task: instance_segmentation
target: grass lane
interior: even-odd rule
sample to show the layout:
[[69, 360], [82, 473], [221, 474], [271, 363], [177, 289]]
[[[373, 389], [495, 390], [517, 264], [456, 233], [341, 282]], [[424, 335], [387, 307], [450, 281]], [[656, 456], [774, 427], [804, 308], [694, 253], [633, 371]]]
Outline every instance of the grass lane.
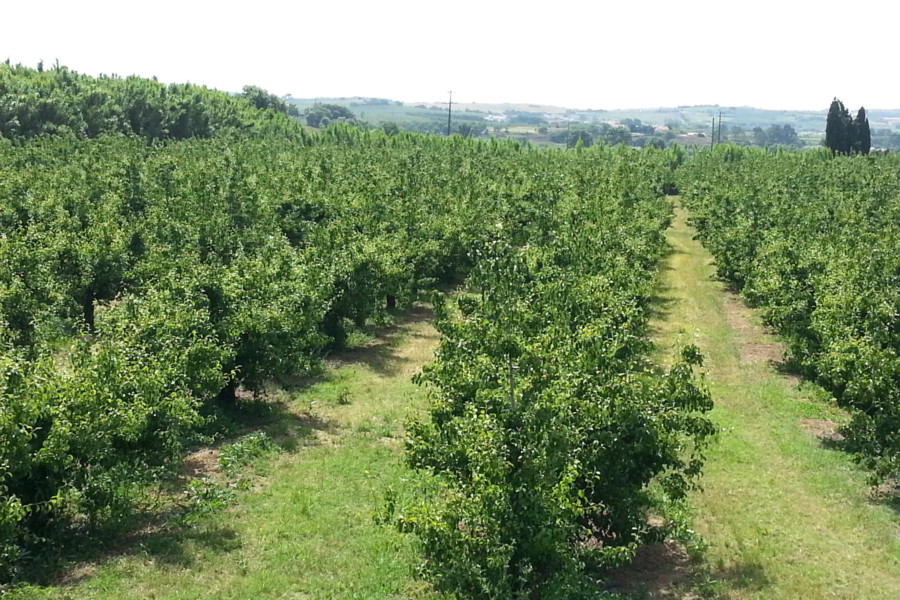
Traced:
[[696, 343], [707, 358], [705, 369], [716, 406], [712, 416], [721, 430], [717, 444], [710, 451], [703, 479], [704, 491], [693, 495], [696, 528], [708, 545], [704, 568], [710, 579], [702, 588], [710, 595], [728, 598], [802, 599], [835, 598], [858, 599], [900, 599], [900, 516], [895, 509], [874, 499], [866, 483], [866, 474], [855, 467], [847, 454], [826, 447], [835, 426], [847, 417], [819, 389], [778, 371], [781, 352], [776, 340], [758, 325], [750, 310], [716, 280], [712, 257], [693, 237], [695, 231], [687, 225], [685, 212], [680, 207], [668, 236], [673, 249], [664, 266], [662, 285], [657, 303], [659, 311], [652, 325], [663, 363], [679, 344]]
[[432, 358], [438, 339], [429, 311], [420, 308], [402, 319], [394, 331], [357, 350], [340, 354], [323, 377], [294, 391], [279, 391], [274, 399], [285, 409], [274, 430], [295, 440], [294, 446], [267, 462], [262, 476], [250, 478], [251, 490], [239, 492], [236, 502], [223, 512], [206, 517], [196, 526], [159, 536], [149, 535], [98, 562], [77, 565], [57, 584], [14, 591], [14, 598], [117, 599], [239, 599], [422, 598], [428, 594], [412, 576], [419, 558], [411, 541], [388, 526], [377, 525], [373, 517], [383, 502], [387, 487], [403, 488], [410, 472], [402, 463], [402, 423], [409, 414], [425, 407], [425, 391], [412, 384], [409, 378]]

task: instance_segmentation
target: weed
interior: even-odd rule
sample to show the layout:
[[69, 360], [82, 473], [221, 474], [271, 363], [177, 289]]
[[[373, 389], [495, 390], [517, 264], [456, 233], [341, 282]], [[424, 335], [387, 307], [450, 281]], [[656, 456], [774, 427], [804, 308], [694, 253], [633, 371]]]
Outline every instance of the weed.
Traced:
[[224, 509], [234, 497], [233, 492], [220, 483], [205, 477], [192, 480], [186, 485], [181, 503], [170, 523], [177, 526], [187, 526], [197, 523], [202, 517]]
[[264, 432], [258, 431], [246, 435], [236, 442], [223, 446], [220, 450], [219, 462], [224, 473], [230, 477], [237, 477], [242, 470], [258, 459], [275, 451], [277, 447]]

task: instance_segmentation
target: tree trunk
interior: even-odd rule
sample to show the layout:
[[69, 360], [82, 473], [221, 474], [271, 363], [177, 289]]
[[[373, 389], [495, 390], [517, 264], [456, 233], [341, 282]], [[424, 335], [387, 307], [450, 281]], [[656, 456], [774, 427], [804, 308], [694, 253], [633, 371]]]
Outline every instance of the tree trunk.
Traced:
[[87, 291], [82, 301], [83, 319], [88, 329], [92, 334], [95, 330], [95, 312], [94, 295], [92, 291]]
[[219, 393], [216, 398], [217, 402], [222, 405], [231, 407], [235, 405], [237, 400], [236, 393], [237, 385], [236, 380], [232, 377], [230, 377], [228, 382], [224, 388]]

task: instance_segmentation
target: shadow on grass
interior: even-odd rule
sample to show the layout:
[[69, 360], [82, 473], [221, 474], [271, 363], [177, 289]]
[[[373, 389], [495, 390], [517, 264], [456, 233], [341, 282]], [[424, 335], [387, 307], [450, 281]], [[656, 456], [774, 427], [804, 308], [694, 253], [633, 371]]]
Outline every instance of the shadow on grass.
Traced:
[[609, 590], [621, 594], [623, 598], [646, 600], [694, 599], [698, 597], [717, 597], [727, 590], [738, 590], [759, 592], [772, 585], [763, 567], [759, 563], [748, 562], [712, 570], [699, 559], [691, 559], [683, 546], [670, 542], [649, 545], [639, 549], [633, 562], [614, 571], [608, 575]]
[[[419, 339], [426, 336], [412, 326], [422, 323], [430, 323], [434, 321], [434, 313], [429, 305], [417, 303], [409, 309], [393, 311], [390, 315], [392, 319], [392, 323], [381, 326], [369, 326], [367, 332], [373, 338], [358, 346], [345, 348], [334, 352], [326, 357], [328, 367], [335, 368], [358, 365], [366, 368], [381, 376], [388, 377], [397, 375], [406, 360], [397, 350], [404, 339]], [[328, 371], [311, 376], [282, 377], [277, 381], [278, 385], [287, 391], [293, 393], [299, 392], [327, 379]]]
[[872, 489], [870, 496], [872, 503], [886, 507], [900, 514], [900, 479], [894, 479], [892, 480], [883, 482]]
[[222, 554], [236, 550], [241, 547], [241, 542], [236, 532], [230, 528], [212, 527], [214, 528], [183, 528], [164, 532], [144, 538], [138, 544], [142, 552], [160, 564], [185, 568], [192, 566], [196, 561], [197, 557], [194, 548], [199, 547]]
[[242, 547], [239, 537], [234, 529], [214, 523], [192, 526], [168, 524], [164, 514], [148, 515], [144, 514], [106, 527], [87, 531], [70, 532], [66, 538], [47, 540], [52, 543], [24, 565], [17, 583], [43, 587], [66, 587], [75, 585], [92, 577], [97, 567], [107, 561], [119, 557], [143, 555], [157, 564], [185, 568], [193, 565], [201, 549], [206, 552], [227, 553]]
[[[674, 287], [667, 282], [671, 279], [665, 273], [669, 271], [674, 271], [670, 258], [675, 255], [684, 253], [669, 244], [666, 253], [660, 262], [659, 273], [653, 293], [648, 300], [648, 317], [645, 334], [654, 344], [656, 352], [661, 352], [666, 343], [668, 333], [663, 324], [671, 321], [670, 315], [681, 300], [673, 292]], [[663, 375], [666, 371], [662, 364], [654, 364], [653, 369], [658, 375]], [[663, 357], [660, 353], [658, 360], [665, 364], [669, 357]], [[665, 348], [665, 352], [671, 353], [675, 348]]]
[[430, 306], [417, 304], [410, 309], [399, 313], [395, 313], [395, 321], [391, 324], [380, 329], [376, 338], [359, 347], [349, 348], [335, 354], [329, 358], [329, 362], [335, 366], [362, 365], [381, 376], [388, 377], [397, 375], [402, 369], [406, 360], [398, 351], [399, 343], [404, 339], [426, 337], [410, 326], [426, 322], [433, 322], [434, 314]]
[[230, 420], [236, 425], [217, 446], [203, 448], [187, 456], [177, 475], [160, 485], [162, 500], [143, 497], [136, 503], [145, 507], [117, 517], [110, 517], [93, 526], [83, 523], [50, 536], [34, 547], [22, 566], [17, 582], [44, 587], [70, 586], [91, 577], [97, 566], [115, 558], [142, 555], [159, 564], [183, 568], [190, 567], [201, 553], [227, 553], [241, 547], [241, 541], [235, 530], [218, 522], [214, 515], [203, 513], [189, 523], [178, 519], [185, 510], [180, 495], [188, 482], [210, 478], [226, 490], [233, 480], [225, 479], [219, 464], [218, 448], [236, 441], [249, 432], [263, 431], [280, 449], [289, 452], [312, 443], [317, 431], [331, 431], [333, 427], [331, 423], [314, 415], [296, 414], [284, 403], [242, 399], [234, 406], [218, 416]]
[[[874, 475], [876, 468], [873, 459], [868, 458], [863, 450], [860, 450], [858, 441], [854, 441], [852, 429], [830, 420], [805, 418], [800, 420], [801, 426], [817, 439], [820, 446], [826, 449], [846, 453], [861, 468], [869, 474], [871, 487], [869, 493], [870, 503], [886, 507], [900, 514], [900, 476], [889, 476], [883, 480]], [[799, 385], [810, 383], [827, 398], [831, 398], [832, 392], [816, 382], [815, 374], [795, 361], [789, 359], [773, 365], [779, 374], [796, 380]], [[853, 408], [837, 400], [838, 405], [852, 414]]]
[[[129, 550], [126, 554], [143, 555], [157, 565], [182, 569], [192, 567], [198, 561], [198, 549], [219, 554], [225, 554], [239, 549], [242, 545], [239, 536], [231, 527], [208, 526], [170, 528], [134, 536], [129, 539]], [[90, 578], [93, 574], [95, 562], [60, 564], [55, 574], [47, 573], [56, 577], [41, 584], [62, 587], [73, 586]], [[107, 553], [104, 558], [112, 558], [126, 553]]]
[[714, 571], [711, 575], [712, 580], [718, 582], [731, 589], [751, 591], [761, 591], [770, 586], [771, 582], [767, 575], [763, 566], [758, 563], [751, 562], [734, 565]]
[[332, 432], [336, 429], [332, 423], [318, 415], [307, 413], [296, 413], [286, 402], [269, 400], [264, 397], [259, 399], [246, 399], [239, 402], [236, 408], [228, 413], [226, 417], [239, 426], [222, 442], [226, 444], [235, 441], [238, 437], [261, 430], [283, 450], [290, 452], [314, 440], [316, 431]]
[[804, 367], [790, 356], [790, 351], [786, 350], [782, 359], [769, 361], [769, 365], [780, 375], [798, 382], [802, 381], [815, 382], [816, 378], [814, 373], [808, 368]]
[[686, 552], [681, 546], [668, 542], [653, 544], [639, 548], [634, 561], [607, 574], [608, 590], [620, 594], [626, 598], [637, 598], [654, 600], [660, 598], [677, 598], [688, 591], [695, 576], [695, 569]]
[[[653, 294], [649, 299], [649, 317], [651, 321], [665, 321], [671, 312], [673, 306], [679, 302], [677, 298], [671, 297], [669, 293], [672, 287], [665, 282], [669, 279], [665, 275], [666, 272], [675, 271], [670, 259], [675, 255], [684, 253], [669, 244], [664, 255], [660, 260], [659, 267], [659, 272], [657, 284]], [[658, 329], [651, 326], [650, 330], [651, 336], [660, 333]]]

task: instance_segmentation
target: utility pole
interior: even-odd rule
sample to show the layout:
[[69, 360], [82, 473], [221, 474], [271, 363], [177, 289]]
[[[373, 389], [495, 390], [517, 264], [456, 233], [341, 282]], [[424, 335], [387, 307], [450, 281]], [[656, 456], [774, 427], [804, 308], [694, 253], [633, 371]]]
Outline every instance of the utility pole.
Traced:
[[712, 148], [715, 144], [716, 128], [715, 122], [715, 118], [713, 115], [712, 119], [711, 138], [711, 146]]
[[451, 133], [451, 128], [452, 106], [452, 90], [447, 93], [449, 93], [448, 113], [447, 132], [447, 136], [449, 137]]

